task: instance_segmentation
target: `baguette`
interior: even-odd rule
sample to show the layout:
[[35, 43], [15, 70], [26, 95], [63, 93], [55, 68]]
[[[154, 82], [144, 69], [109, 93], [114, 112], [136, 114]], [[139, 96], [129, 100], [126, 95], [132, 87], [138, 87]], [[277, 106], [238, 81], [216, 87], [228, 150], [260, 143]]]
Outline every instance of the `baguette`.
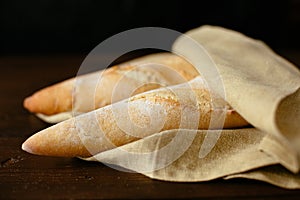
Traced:
[[220, 124], [210, 127], [211, 117], [213, 110], [212, 101], [212, 97], [204, 81], [200, 76], [189, 82], [164, 88], [161, 88], [138, 94], [125, 100], [112, 104], [67, 120], [39, 132], [32, 136], [23, 143], [22, 149], [32, 154], [52, 156], [75, 157], [87, 157], [140, 139], [161, 131], [166, 130], [182, 128], [189, 129], [208, 129], [209, 127], [214, 129], [227, 128], [234, 128], [248, 125], [248, 123], [221, 98], [213, 99], [225, 108], [226, 118], [225, 117], [224, 127]]
[[[167, 86], [182, 83], [190, 80], [199, 75], [196, 69], [189, 63], [180, 57], [170, 53], [157, 53], [132, 60], [110, 68], [108, 69], [84, 75], [61, 82], [45, 88], [35, 93], [31, 96], [25, 99], [23, 105], [28, 110], [44, 120], [50, 122], [58, 122], [68, 118], [70, 118], [72, 109], [76, 108], [79, 113], [84, 113], [108, 105], [117, 101], [125, 99], [132, 95], [158, 88], [162, 86]], [[99, 87], [95, 87], [97, 91], [93, 91], [88, 94], [89, 98], [94, 98], [95, 102], [92, 106], [85, 103], [88, 98], [79, 93], [87, 90], [85, 89], [90, 86], [89, 84], [97, 81], [101, 75], [101, 80], [98, 84]], [[112, 100], [112, 93], [114, 88], [120, 81], [121, 79], [123, 87], [119, 89], [123, 91], [114, 91], [118, 96]], [[169, 70], [164, 69], [164, 71], [162, 66], [166, 66]], [[177, 72], [177, 77], [173, 75]], [[169, 73], [171, 69], [173, 72]]]

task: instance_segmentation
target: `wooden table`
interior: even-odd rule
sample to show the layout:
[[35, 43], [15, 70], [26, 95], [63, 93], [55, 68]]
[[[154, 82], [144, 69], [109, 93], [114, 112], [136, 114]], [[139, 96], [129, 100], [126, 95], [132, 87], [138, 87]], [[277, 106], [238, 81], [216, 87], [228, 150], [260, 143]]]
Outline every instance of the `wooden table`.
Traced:
[[[140, 199], [144, 198], [163, 199], [175, 198], [182, 199], [196, 198], [219, 199], [300, 199], [300, 190], [286, 190], [261, 182], [242, 179], [224, 181], [218, 180], [200, 183], [175, 183], [152, 180], [142, 175], [135, 173], [128, 173], [117, 171], [99, 163], [85, 162], [75, 158], [60, 158], [37, 156], [31, 155], [21, 150], [21, 144], [30, 135], [44, 128], [49, 126], [22, 108], [23, 99], [36, 90], [75, 75], [82, 61], [84, 56], [3, 56], [0, 59], [0, 103], [1, 107], [0, 114], [0, 199], [21, 199], [25, 198], [48, 199], [68, 198], [75, 199], [96, 199]], [[300, 66], [300, 52], [285, 52], [285, 56]]]

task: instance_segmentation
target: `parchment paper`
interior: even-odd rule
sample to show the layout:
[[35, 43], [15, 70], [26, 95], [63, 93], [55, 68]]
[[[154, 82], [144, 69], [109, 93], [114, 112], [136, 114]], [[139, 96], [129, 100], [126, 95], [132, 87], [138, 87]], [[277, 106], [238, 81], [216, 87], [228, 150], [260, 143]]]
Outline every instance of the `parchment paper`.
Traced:
[[[220, 178], [226, 179], [240, 177], [262, 180], [284, 188], [300, 188], [299, 174], [300, 142], [299, 124], [300, 114], [299, 108], [300, 98], [300, 74], [296, 67], [276, 54], [261, 41], [254, 40], [236, 32], [218, 27], [204, 26], [187, 32], [187, 35], [203, 46], [206, 51], [216, 65], [225, 88], [227, 102], [256, 128], [251, 128], [228, 130], [223, 130], [216, 144], [210, 153], [205, 158], [199, 158], [199, 150], [208, 131], [186, 130], [176, 130], [164, 131], [116, 149], [97, 154], [89, 159], [120, 166], [138, 172], [155, 179], [170, 181], [182, 181], [186, 182], [205, 181]], [[182, 55], [194, 65], [193, 49], [186, 45], [183, 38], [179, 38], [172, 48], [178, 53]], [[212, 131], [208, 134], [218, 133], [216, 131]], [[174, 159], [171, 163], [170, 158]], [[182, 151], [177, 155], [178, 151]]]

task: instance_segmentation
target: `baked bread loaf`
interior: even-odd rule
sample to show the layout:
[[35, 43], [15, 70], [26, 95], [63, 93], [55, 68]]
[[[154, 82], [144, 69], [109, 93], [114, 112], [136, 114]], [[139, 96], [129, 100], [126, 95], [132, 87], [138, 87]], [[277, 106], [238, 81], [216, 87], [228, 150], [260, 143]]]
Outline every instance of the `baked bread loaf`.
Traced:
[[[213, 99], [204, 81], [201, 77], [197, 77], [186, 83], [168, 87], [153, 90], [136, 95], [127, 99], [72, 118], [41, 131], [32, 136], [23, 143], [22, 149], [33, 154], [53, 156], [76, 157], [87, 157], [137, 140], [161, 131], [166, 130], [182, 128], [187, 129], [206, 129], [211, 128], [215, 129], [226, 128], [238, 128], [249, 124], [222, 99], [218, 97]], [[214, 111], [218, 114], [225, 113], [225, 120], [224, 124], [211, 123], [211, 116]], [[214, 110], [213, 102], [218, 102], [218, 110]]]
[[[108, 69], [80, 76], [61, 82], [38, 91], [24, 100], [24, 107], [30, 111], [37, 114], [37, 116], [48, 122], [53, 123], [59, 122], [72, 117], [71, 111], [75, 108], [77, 113], [84, 113], [110, 104], [127, 98], [133, 95], [161, 87], [182, 83], [191, 80], [200, 74], [197, 71], [192, 65], [182, 58], [172, 53], [157, 53], [132, 60], [110, 68]], [[89, 102], [92, 97], [94, 101], [93, 105]], [[112, 99], [113, 91], [116, 95]], [[90, 90], [92, 84], [94, 89]], [[86, 93], [89, 89], [89, 94]], [[123, 87], [116, 87], [118, 85]]]

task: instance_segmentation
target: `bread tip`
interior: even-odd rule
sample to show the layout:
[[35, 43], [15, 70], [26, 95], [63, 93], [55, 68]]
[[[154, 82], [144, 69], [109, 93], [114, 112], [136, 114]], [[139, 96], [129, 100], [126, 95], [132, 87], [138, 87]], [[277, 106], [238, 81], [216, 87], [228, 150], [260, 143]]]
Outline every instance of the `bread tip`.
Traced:
[[27, 96], [23, 102], [23, 104], [24, 108], [28, 109], [30, 112], [32, 109], [32, 96], [29, 96], [28, 98]]
[[35, 153], [31, 150], [33, 149], [29, 147], [32, 145], [29, 144], [28, 139], [22, 144], [22, 148], [21, 146], [22, 150], [23, 150], [29, 153], [33, 154]]

